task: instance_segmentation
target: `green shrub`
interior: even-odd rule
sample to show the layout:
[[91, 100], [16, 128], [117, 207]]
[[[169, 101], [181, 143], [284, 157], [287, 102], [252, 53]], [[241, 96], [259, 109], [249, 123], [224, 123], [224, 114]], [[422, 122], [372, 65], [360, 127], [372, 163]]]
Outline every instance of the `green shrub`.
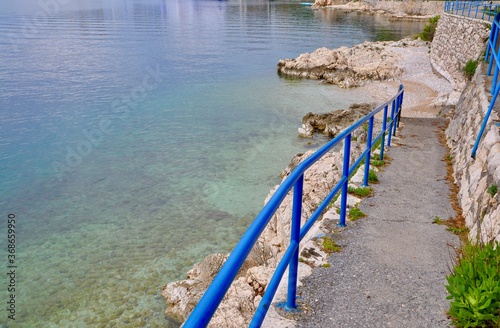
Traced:
[[328, 253], [339, 252], [341, 251], [341, 249], [339, 245], [332, 239], [328, 237], [324, 237], [322, 244], [323, 248], [324, 251]]
[[434, 37], [437, 25], [440, 18], [440, 16], [439, 15], [429, 19], [429, 24], [427, 24], [424, 28], [422, 32], [419, 36], [424, 41], [432, 41]]
[[349, 214], [348, 215], [350, 220], [353, 221], [358, 220], [358, 219], [366, 217], [367, 215], [363, 212], [356, 206], [349, 210]]
[[500, 244], [496, 242], [495, 246], [491, 244], [481, 245], [473, 245], [469, 244], [464, 247], [457, 264], [454, 268], [454, 272], [447, 277], [447, 283], [446, 288], [449, 294], [447, 299], [452, 300], [450, 307], [449, 314], [452, 318], [454, 324], [458, 327], [500, 327]]
[[355, 188], [353, 187], [349, 187], [348, 190], [348, 192], [355, 195], [359, 197], [367, 197], [371, 195], [372, 193], [372, 188], [368, 187], [359, 187]]
[[459, 236], [465, 233], [467, 233], [468, 229], [468, 228], [464, 226], [462, 227], [456, 227], [449, 225], [451, 226], [448, 226], [447, 230], [456, 235], [460, 235]]
[[385, 164], [384, 160], [374, 159], [372, 159], [370, 163], [371, 163], [371, 165], [378, 167], [383, 166]]
[[446, 225], [446, 221], [442, 220], [439, 216], [435, 216], [434, 220], [433, 221], [434, 224], [442, 225]]
[[493, 197], [497, 194], [498, 190], [498, 188], [496, 184], [494, 184], [490, 185], [487, 189], [487, 193], [492, 197]]
[[463, 69], [464, 75], [468, 80], [471, 80], [475, 73], [478, 65], [478, 60], [469, 60], [466, 64]]
[[368, 176], [368, 181], [372, 183], [378, 183], [379, 181], [379, 180], [375, 171], [374, 170], [370, 170]]

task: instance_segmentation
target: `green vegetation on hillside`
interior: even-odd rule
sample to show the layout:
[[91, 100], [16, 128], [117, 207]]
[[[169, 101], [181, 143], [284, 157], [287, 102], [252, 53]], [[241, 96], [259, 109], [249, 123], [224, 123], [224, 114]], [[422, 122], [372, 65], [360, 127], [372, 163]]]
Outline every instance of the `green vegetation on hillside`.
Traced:
[[496, 193], [497, 195], [498, 190], [498, 186], [495, 184], [493, 184], [488, 187], [487, 192], [491, 197], [495, 197]]

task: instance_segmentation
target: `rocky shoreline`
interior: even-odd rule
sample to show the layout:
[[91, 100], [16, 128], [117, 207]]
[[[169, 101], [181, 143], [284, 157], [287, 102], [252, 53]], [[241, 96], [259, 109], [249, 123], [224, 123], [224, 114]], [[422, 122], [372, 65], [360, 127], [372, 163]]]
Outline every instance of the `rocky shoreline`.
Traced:
[[319, 9], [323, 8], [353, 12], [353, 11], [372, 15], [381, 15], [388, 16], [390, 20], [399, 21], [397, 20], [412, 21], [426, 21], [431, 17], [439, 15], [443, 12], [443, 6], [442, 2], [436, 1], [425, 1], [413, 0], [401, 2], [401, 1], [374, 1], [369, 2], [361, 1], [324, 0], [315, 0], [312, 9]]
[[328, 138], [333, 138], [344, 129], [353, 124], [354, 122], [370, 113], [374, 109], [376, 108], [376, 104], [361, 103], [363, 104], [353, 104], [346, 110], [339, 110], [327, 113], [323, 113], [317, 114], [310, 112], [305, 115], [302, 120], [302, 127], [298, 129], [299, 137], [304, 138], [313, 138], [316, 132], [320, 132]]
[[[403, 116], [424, 117], [436, 116], [444, 105], [453, 105], [456, 101], [453, 90], [449, 82], [435, 74], [430, 66], [428, 50], [429, 45], [424, 42], [416, 40], [402, 40], [394, 42], [370, 42], [350, 48], [330, 50], [323, 48], [315, 52], [315, 56], [304, 54], [293, 60], [280, 61], [278, 65], [294, 72], [294, 65], [301, 67], [300, 75], [308, 75], [314, 78], [320, 78], [319, 70], [329, 70], [332, 65], [337, 69], [325, 75], [345, 87], [358, 86], [373, 95], [374, 101], [380, 104], [394, 95], [400, 83], [404, 83], [406, 89]], [[288, 194], [259, 239], [211, 321], [208, 327], [240, 327], [247, 326], [258, 304], [272, 274], [288, 245], [291, 213], [291, 194]], [[181, 321], [185, 320], [197, 303], [227, 257], [225, 254], [211, 254], [188, 272], [185, 280], [170, 283], [164, 286], [162, 295], [167, 304], [166, 314]], [[310, 168], [305, 174], [302, 223], [308, 218], [320, 202], [341, 177], [342, 152], [330, 152]], [[301, 257], [308, 259], [300, 264], [300, 272], [308, 274], [310, 267], [326, 264], [326, 253], [321, 246], [322, 242], [318, 235], [327, 235], [333, 233], [338, 216], [334, 205], [323, 216], [301, 244]], [[360, 154], [364, 139], [364, 131], [359, 129], [352, 145], [352, 155], [355, 159]], [[293, 324], [277, 315], [275, 309], [271, 307], [267, 320], [276, 320], [266, 326], [293, 326]], [[315, 151], [295, 155], [288, 168], [281, 173], [283, 180], [295, 166]], [[309, 119], [309, 124], [302, 127], [303, 131], [308, 135], [315, 132], [317, 128]], [[350, 182], [356, 185], [361, 185], [362, 170]], [[361, 200], [350, 197], [349, 204], [352, 206]], [[276, 190], [277, 186], [268, 195], [266, 203]], [[373, 54], [376, 60], [375, 64], [369, 54]], [[340, 78], [332, 77], [339, 72]], [[277, 300], [282, 297], [278, 291]], [[323, 73], [322, 79], [328, 80]], [[316, 119], [313, 114], [312, 121]]]
[[[248, 325], [261, 299], [267, 285], [274, 271], [289, 245], [292, 204], [292, 193], [290, 192], [285, 198], [260, 237], [227, 293], [211, 321], [208, 327], [243, 327]], [[183, 322], [192, 311], [228, 256], [224, 254], [211, 254], [187, 273], [186, 280], [173, 282], [164, 286], [161, 293], [167, 305], [166, 315]], [[341, 170], [343, 161], [342, 151], [331, 151], [318, 161], [305, 173], [301, 225], [307, 220], [323, 199], [340, 179], [342, 174]], [[307, 266], [313, 267], [326, 264], [327, 253], [322, 249], [321, 239], [305, 237], [301, 249], [301, 257], [307, 259], [300, 264], [302, 272], [309, 272]], [[337, 204], [324, 215], [323, 219], [312, 235], [317, 235], [320, 230], [323, 235], [328, 234], [338, 221]], [[359, 157], [366, 141], [366, 132], [362, 129], [358, 129], [353, 135], [351, 150], [353, 158]], [[284, 180], [297, 165], [316, 151], [311, 150], [303, 154], [298, 154], [293, 158], [288, 166], [280, 175]], [[349, 126], [357, 119], [359, 115], [350, 115], [349, 119], [341, 118], [342, 124]], [[270, 191], [265, 202], [269, 200], [279, 186], [278, 185]], [[364, 104], [355, 108], [358, 112], [361, 107], [366, 111], [372, 105]], [[355, 204], [359, 199], [350, 197], [349, 204]], [[362, 181], [361, 169], [358, 184]], [[334, 114], [330, 121], [339, 116]], [[275, 314], [274, 320], [279, 320]]]
[[384, 43], [376, 42], [366, 42], [351, 48], [343, 47], [331, 50], [326, 48], [320, 48], [311, 53], [303, 54], [294, 59], [286, 59], [278, 61], [278, 73], [283, 76], [313, 79], [319, 79], [343, 88], [357, 87], [365, 84], [371, 81], [383, 81], [393, 79], [401, 75], [403, 71], [399, 64], [400, 56], [386, 47]]

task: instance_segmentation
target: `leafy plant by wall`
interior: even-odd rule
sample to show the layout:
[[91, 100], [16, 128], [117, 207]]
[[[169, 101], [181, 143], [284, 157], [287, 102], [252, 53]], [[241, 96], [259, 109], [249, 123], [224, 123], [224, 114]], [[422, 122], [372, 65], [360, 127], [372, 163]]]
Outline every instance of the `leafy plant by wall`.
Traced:
[[478, 60], [469, 60], [466, 64], [463, 69], [464, 75], [468, 80], [471, 80], [475, 73], [478, 65]]
[[452, 300], [449, 312], [454, 324], [458, 327], [500, 327], [500, 245], [497, 241], [495, 244], [477, 245], [468, 244], [463, 249], [462, 254], [454, 268], [454, 272], [447, 277], [448, 285], [446, 285], [449, 295], [447, 299]]
[[440, 18], [440, 16], [439, 15], [429, 19], [429, 24], [425, 25], [425, 26], [422, 32], [419, 36], [424, 41], [429, 41], [429, 42], [433, 40], [438, 22]]

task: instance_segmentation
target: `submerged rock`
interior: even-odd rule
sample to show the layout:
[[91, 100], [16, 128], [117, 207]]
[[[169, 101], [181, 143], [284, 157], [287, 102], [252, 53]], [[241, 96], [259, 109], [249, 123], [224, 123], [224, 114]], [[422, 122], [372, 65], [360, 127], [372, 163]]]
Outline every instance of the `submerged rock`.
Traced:
[[187, 274], [187, 279], [170, 283], [164, 286], [161, 293], [167, 305], [166, 315], [174, 318], [180, 321], [184, 321], [194, 308], [201, 298], [203, 294], [228, 257], [227, 255], [219, 254], [211, 254], [204, 259], [201, 263], [197, 263]]
[[[266, 263], [276, 263], [277, 252], [272, 250], [268, 245], [258, 242], [254, 247], [215, 313], [208, 327], [217, 327], [236, 328], [243, 327], [248, 325], [259, 303], [258, 301], [263, 293], [274, 271], [275, 265], [270, 266]], [[188, 272], [185, 280], [176, 281], [163, 286], [161, 294], [167, 304], [166, 315], [181, 322], [187, 319], [226, 260], [230, 255], [218, 254], [210, 254], [202, 262], [198, 263]]]
[[299, 137], [306, 138], [312, 138], [315, 132], [322, 132], [326, 137], [333, 138], [344, 129], [350, 126], [359, 119], [365, 116], [375, 108], [375, 104], [362, 103], [358, 104], [352, 104], [349, 109], [330, 112], [329, 113], [317, 114], [310, 112], [305, 115], [302, 120], [302, 127], [298, 129]]
[[345, 88], [361, 86], [368, 81], [381, 81], [393, 79], [399, 76], [403, 73], [403, 68], [398, 64], [401, 58], [397, 53], [389, 50], [385, 47], [385, 43], [377, 42], [366, 42], [351, 48], [343, 47], [331, 50], [323, 47], [318, 49], [311, 53], [306, 53], [301, 55], [295, 59], [289, 59], [279, 60], [277, 67], [280, 75], [293, 77], [315, 79], [321, 79], [329, 83]]

